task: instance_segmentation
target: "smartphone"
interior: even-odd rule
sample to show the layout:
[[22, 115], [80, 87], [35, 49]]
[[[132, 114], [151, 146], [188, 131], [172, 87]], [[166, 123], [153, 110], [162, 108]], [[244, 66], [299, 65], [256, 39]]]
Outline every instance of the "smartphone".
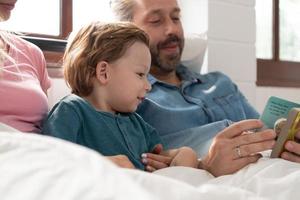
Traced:
[[293, 108], [289, 111], [288, 115], [286, 123], [285, 123], [280, 131], [280, 132], [276, 141], [275, 145], [272, 150], [270, 158], [278, 158], [284, 150], [284, 146], [287, 140], [295, 140], [295, 135], [300, 129], [300, 108]]

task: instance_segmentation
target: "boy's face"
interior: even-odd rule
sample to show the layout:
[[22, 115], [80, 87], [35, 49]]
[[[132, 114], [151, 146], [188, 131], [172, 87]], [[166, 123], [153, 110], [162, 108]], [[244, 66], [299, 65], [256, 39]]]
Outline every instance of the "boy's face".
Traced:
[[178, 5], [177, 0], [135, 0], [136, 4], [133, 10], [133, 18], [132, 22], [134, 23], [142, 29], [149, 35], [150, 39], [150, 46], [152, 58], [152, 67], [156, 67], [163, 72], [170, 72], [174, 71], [180, 62], [182, 52], [184, 44], [184, 35], [180, 17], [180, 9]]
[[147, 79], [147, 75], [149, 71], [151, 62], [151, 57], [149, 49], [146, 45], [140, 42], [136, 42], [129, 47], [123, 56], [116, 61], [109, 64], [110, 66], [109, 80], [107, 86], [108, 95], [107, 103], [107, 107], [111, 109], [112, 112], [134, 112], [137, 108], [138, 104], [144, 99], [146, 94], [151, 88], [151, 86]]

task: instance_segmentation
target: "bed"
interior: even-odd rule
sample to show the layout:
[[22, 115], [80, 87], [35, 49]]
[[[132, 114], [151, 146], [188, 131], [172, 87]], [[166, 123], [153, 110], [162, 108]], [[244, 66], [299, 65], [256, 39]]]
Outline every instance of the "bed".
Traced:
[[96, 152], [81, 146], [55, 138], [35, 134], [21, 133], [0, 124], [0, 171], [1, 175], [0, 188], [1, 200], [21, 200], [62, 199], [66, 200], [101, 199], [137, 199], [141, 200], [168, 199], [182, 199], [186, 200], [201, 199], [231, 199], [287, 199], [291, 200], [300, 198], [300, 191], [298, 187], [300, 183], [300, 164], [288, 162], [281, 159], [271, 159], [264, 157], [254, 164], [248, 166], [234, 174], [215, 178], [206, 171], [191, 168], [179, 167], [166, 168], [158, 171], [154, 174], [137, 170], [122, 169], [118, 168]]
[[[207, 200], [214, 199], [230, 200], [239, 199], [287, 199], [291, 200], [300, 198], [300, 164], [290, 162], [279, 159], [270, 159], [266, 156], [254, 164], [248, 166], [234, 174], [215, 178], [206, 171], [182, 167], [175, 167], [159, 170], [152, 174], [136, 170], [120, 169], [93, 150], [55, 138], [34, 134], [22, 133], [0, 123], [0, 200], [70, 200], [109, 199], [152, 200], [161, 199], [184, 200], [203, 199]], [[188, 37], [183, 57], [184, 63], [199, 73], [206, 45], [206, 41], [194, 34], [193, 36]]]

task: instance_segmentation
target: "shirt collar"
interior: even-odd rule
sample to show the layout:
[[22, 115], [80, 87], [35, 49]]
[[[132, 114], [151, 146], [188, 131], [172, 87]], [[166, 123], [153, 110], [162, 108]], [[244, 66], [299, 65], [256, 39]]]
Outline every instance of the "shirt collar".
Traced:
[[[190, 70], [185, 66], [181, 64], [177, 67], [176, 73], [180, 76], [180, 77], [183, 81], [198, 82], [203, 83], [204, 81], [204, 77], [199, 73], [194, 72]], [[153, 85], [157, 82], [163, 83], [163, 82], [157, 79], [153, 76], [150, 73], [148, 76], [148, 81], [149, 81], [151, 85]]]

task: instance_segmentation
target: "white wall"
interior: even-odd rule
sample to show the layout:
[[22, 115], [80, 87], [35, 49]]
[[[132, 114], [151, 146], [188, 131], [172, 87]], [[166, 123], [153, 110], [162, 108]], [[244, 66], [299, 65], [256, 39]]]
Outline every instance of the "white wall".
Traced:
[[285, 98], [294, 101], [300, 102], [300, 88], [294, 88], [262, 87], [256, 87], [256, 65], [255, 42], [256, 38], [255, 11], [255, 0], [208, 0], [208, 70], [213, 71], [217, 70], [223, 72], [232, 78], [237, 84], [241, 90], [249, 100], [251, 104], [255, 106], [260, 113], [263, 109], [268, 98], [273, 95]]
[[48, 94], [49, 108], [52, 108], [56, 102], [57, 102], [67, 94], [70, 93], [70, 90], [67, 86], [63, 78], [58, 79], [56, 78], [52, 79], [52, 85], [49, 91], [48, 90]]
[[255, 2], [254, 0], [209, 0], [208, 9], [208, 71], [221, 71], [229, 76], [237, 83], [239, 87], [252, 104], [255, 104], [256, 100], [256, 87], [255, 83], [256, 79], [255, 40], [255, 12], [254, 8]]
[[185, 33], [185, 34], [194, 33], [203, 33], [207, 31], [208, 27], [208, 0], [178, 0], [181, 9], [182, 19], [182, 23]]

